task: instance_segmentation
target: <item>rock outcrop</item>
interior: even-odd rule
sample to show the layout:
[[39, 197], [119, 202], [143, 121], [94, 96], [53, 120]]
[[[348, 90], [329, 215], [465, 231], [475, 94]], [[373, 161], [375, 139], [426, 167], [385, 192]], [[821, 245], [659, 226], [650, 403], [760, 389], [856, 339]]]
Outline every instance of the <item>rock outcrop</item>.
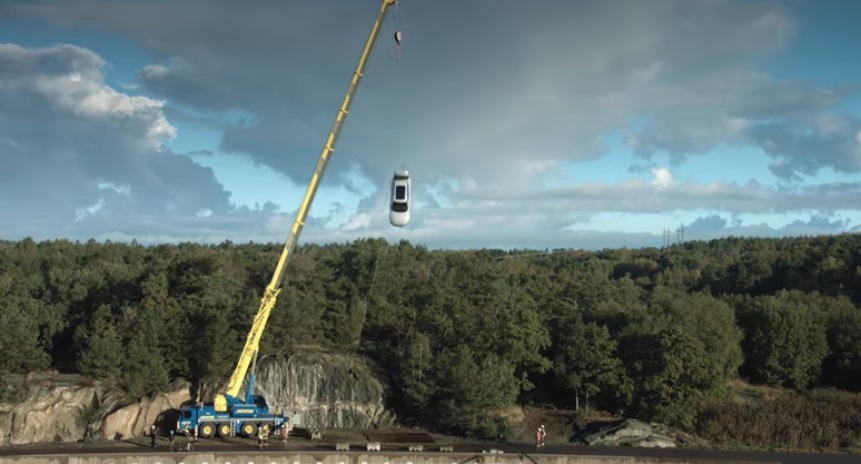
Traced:
[[185, 382], [175, 382], [169, 392], [157, 395], [153, 398], [143, 398], [138, 402], [127, 405], [105, 415], [101, 422], [99, 434], [102, 438], [113, 439], [121, 439], [148, 434], [149, 427], [154, 424], [159, 424], [163, 430], [174, 424], [176, 416], [170, 413], [176, 411], [185, 403], [191, 400], [189, 385]]
[[164, 414], [178, 407], [189, 398], [189, 390], [186, 382], [178, 382], [172, 385], [171, 392], [159, 395], [151, 399], [145, 398], [131, 404], [110, 393], [102, 384], [77, 375], [61, 375], [54, 373], [43, 373], [24, 376], [11, 376], [7, 381], [7, 397], [5, 402], [0, 403], [0, 446], [53, 442], [77, 442], [93, 439], [114, 439], [138, 436], [150, 425], [164, 419]]
[[98, 419], [92, 414], [106, 398], [102, 387], [96, 383], [88, 382], [78, 376], [63, 376], [53, 373], [47, 373], [39, 375], [10, 376], [6, 401], [0, 404], [0, 445], [13, 445], [37, 442], [71, 442], [83, 440], [87, 435], [90, 423]]
[[580, 439], [583, 443], [593, 446], [623, 446], [656, 447], [666, 448], [678, 446], [672, 437], [656, 434], [651, 425], [634, 419], [625, 419], [614, 423], [599, 427], [597, 431], [583, 434]]
[[[5, 402], [0, 402], [0, 446], [45, 442], [73, 442], [94, 439], [124, 439], [146, 434], [150, 425], [158, 424], [164, 431], [174, 424], [179, 407], [192, 399], [188, 382], [176, 381], [168, 392], [134, 402], [121, 400], [100, 383], [79, 376], [42, 373], [25, 376], [9, 376]], [[364, 360], [359, 356], [319, 353], [301, 353], [288, 358], [264, 357], [258, 364], [255, 392], [267, 396], [271, 411], [289, 414], [293, 426], [320, 427], [346, 427], [369, 428], [393, 424], [393, 415], [383, 406], [385, 389]]]
[[350, 355], [308, 352], [293, 355], [286, 359], [273, 357], [263, 358], [258, 364], [256, 379], [257, 390], [266, 396], [272, 411], [290, 414], [292, 426], [336, 428], [370, 428], [390, 425], [394, 420], [393, 414], [384, 407], [385, 388], [362, 357]]

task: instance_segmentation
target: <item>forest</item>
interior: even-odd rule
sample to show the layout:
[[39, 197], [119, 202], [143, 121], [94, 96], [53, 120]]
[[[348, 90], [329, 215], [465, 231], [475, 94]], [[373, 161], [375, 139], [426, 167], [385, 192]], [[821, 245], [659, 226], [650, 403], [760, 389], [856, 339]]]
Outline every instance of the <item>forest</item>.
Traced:
[[[820, 237], [734, 238], [677, 244], [661, 249], [432, 251], [406, 241], [391, 244], [382, 239], [362, 239], [351, 243], [299, 246], [289, 264], [287, 278], [261, 343], [261, 354], [285, 355], [311, 347], [360, 354], [376, 365], [390, 388], [388, 401], [403, 422], [436, 430], [482, 437], [505, 437], [507, 425], [499, 412], [516, 405], [604, 411], [663, 423], [720, 441], [770, 446], [861, 447], [861, 266], [861, 234]], [[138, 244], [28, 240], [0, 242], [0, 350], [0, 375], [52, 369], [102, 380], [133, 398], [161, 391], [174, 377], [216, 384], [229, 376], [281, 250], [281, 244], [183, 244], [148, 246]], [[794, 393], [754, 407], [733, 400], [727, 386], [738, 380]]]

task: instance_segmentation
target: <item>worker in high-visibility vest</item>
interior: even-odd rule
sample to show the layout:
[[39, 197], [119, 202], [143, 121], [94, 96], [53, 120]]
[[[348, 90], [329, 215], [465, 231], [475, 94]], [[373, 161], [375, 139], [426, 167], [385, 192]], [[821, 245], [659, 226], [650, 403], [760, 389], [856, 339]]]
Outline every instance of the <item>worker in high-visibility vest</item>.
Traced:
[[258, 431], [257, 435], [258, 441], [258, 445], [259, 449], [263, 449], [264, 445], [265, 428], [258, 424]]

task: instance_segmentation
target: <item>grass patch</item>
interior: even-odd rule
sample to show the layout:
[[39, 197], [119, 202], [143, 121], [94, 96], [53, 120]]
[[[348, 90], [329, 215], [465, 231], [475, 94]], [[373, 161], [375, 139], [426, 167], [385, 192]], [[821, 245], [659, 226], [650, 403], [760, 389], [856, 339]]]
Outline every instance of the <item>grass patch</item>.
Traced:
[[817, 389], [803, 394], [785, 392], [773, 399], [746, 404], [735, 401], [714, 401], [704, 406], [699, 415], [697, 431], [699, 435], [717, 444], [731, 446], [735, 448], [746, 447], [768, 449], [834, 451], [861, 448], [861, 395], [832, 389]]

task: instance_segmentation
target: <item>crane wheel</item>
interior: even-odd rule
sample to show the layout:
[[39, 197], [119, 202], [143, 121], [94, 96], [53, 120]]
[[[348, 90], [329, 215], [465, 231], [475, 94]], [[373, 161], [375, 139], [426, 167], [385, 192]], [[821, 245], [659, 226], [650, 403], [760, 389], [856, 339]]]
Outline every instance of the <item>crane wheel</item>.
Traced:
[[210, 423], [204, 423], [199, 426], [199, 436], [203, 438], [207, 438], [212, 437], [215, 433], [215, 426]]
[[246, 422], [241, 427], [241, 431], [244, 436], [249, 437], [253, 437], [256, 435], [257, 431], [257, 427], [256, 425], [252, 423]]
[[222, 423], [217, 426], [218, 428], [218, 435], [223, 438], [229, 437], [231, 433], [231, 428], [230, 424], [226, 423]]

